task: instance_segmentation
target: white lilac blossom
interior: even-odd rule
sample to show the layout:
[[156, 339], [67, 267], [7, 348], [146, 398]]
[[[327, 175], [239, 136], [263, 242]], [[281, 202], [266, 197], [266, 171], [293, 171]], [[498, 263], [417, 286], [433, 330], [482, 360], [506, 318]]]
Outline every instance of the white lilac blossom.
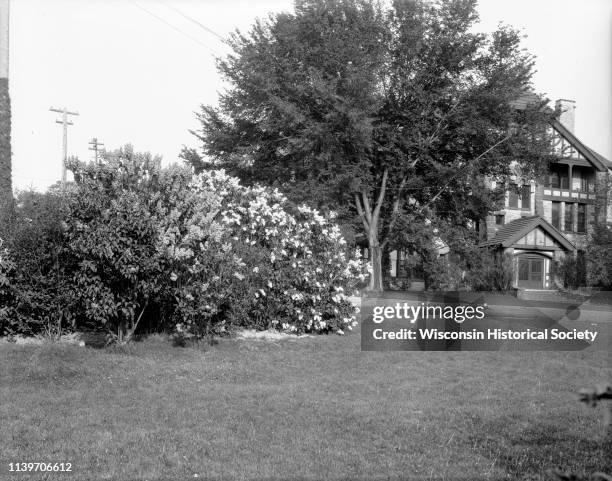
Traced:
[[[226, 229], [234, 247], [226, 250], [232, 266], [230, 277], [248, 281], [240, 284], [253, 304], [252, 309], [265, 314], [268, 307], [273, 306], [276, 311], [270, 315], [270, 324], [289, 332], [342, 332], [355, 326], [355, 309], [344, 292], [353, 288], [357, 279], [364, 279], [364, 270], [358, 250], [349, 250], [335, 219], [335, 214], [324, 216], [315, 209], [303, 205], [292, 211], [286, 197], [278, 191], [259, 186], [247, 187], [240, 185], [239, 181], [221, 170], [203, 172], [194, 176], [191, 187], [200, 192], [214, 192], [220, 199], [217, 219], [222, 229]], [[179, 232], [169, 232], [167, 246], [175, 249], [176, 260], [196, 263], [195, 254], [189, 250], [193, 240], [205, 242], [210, 232], [196, 224], [188, 230], [185, 242], [181, 242]], [[207, 280], [212, 286], [207, 292], [214, 292], [213, 286], [224, 281], [219, 275]], [[253, 252], [253, 258], [242, 254], [245, 247]], [[240, 252], [242, 258], [231, 256], [231, 252]]]

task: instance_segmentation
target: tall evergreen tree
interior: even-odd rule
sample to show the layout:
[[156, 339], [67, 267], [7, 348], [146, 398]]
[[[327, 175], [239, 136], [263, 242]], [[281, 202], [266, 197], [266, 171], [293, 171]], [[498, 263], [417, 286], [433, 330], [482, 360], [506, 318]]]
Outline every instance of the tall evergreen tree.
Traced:
[[274, 15], [256, 23], [248, 34], [237, 32], [229, 40], [234, 52], [217, 65], [231, 87], [220, 96], [219, 107], [203, 106], [198, 117], [202, 128], [194, 134], [202, 141], [203, 151], [185, 150], [182, 155], [197, 168], [223, 167], [248, 183], [260, 182], [281, 187], [292, 199], [339, 211], [341, 218], [359, 225], [368, 244], [372, 263], [371, 290], [382, 290], [382, 257], [401, 221], [431, 218], [474, 220], [493, 207], [495, 196], [476, 182], [484, 176], [509, 177], [513, 160], [528, 175], [545, 163], [548, 141], [545, 127], [548, 115], [540, 103], [518, 111], [512, 102], [531, 88], [534, 58], [520, 48], [520, 34], [504, 25], [488, 35], [473, 31], [478, 18], [475, 0], [394, 1], [389, 8], [367, 0], [296, 0], [294, 12]]

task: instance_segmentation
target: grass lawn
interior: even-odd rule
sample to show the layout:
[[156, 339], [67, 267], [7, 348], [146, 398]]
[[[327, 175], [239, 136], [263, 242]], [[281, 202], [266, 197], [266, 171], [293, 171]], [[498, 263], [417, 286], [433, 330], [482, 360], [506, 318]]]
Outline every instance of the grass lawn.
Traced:
[[[577, 402], [576, 391], [610, 379], [610, 354], [605, 352], [360, 352], [359, 332], [343, 337], [337, 335], [275, 342], [226, 340], [215, 346], [197, 349], [173, 347], [157, 335], [128, 347], [102, 350], [55, 344], [40, 346], [0, 344], [0, 479], [58, 479], [165, 480], [201, 478], [230, 479], [549, 479], [543, 472], [557, 466], [579, 473], [612, 472], [612, 439], [602, 431], [603, 405], [592, 409]], [[8, 462], [72, 462], [73, 474], [32, 475], [8, 473]]]

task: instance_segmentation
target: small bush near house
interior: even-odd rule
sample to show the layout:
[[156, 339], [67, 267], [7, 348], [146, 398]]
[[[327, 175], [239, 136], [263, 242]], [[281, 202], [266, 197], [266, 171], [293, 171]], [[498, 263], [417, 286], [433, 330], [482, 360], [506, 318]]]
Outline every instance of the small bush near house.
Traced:
[[557, 262], [555, 268], [555, 274], [559, 277], [563, 284], [563, 287], [570, 289], [576, 289], [586, 285], [587, 279], [587, 265], [585, 255], [583, 252], [578, 252], [576, 256], [570, 254], [566, 255], [563, 259]]
[[587, 281], [589, 285], [606, 289], [612, 289], [612, 232], [609, 227], [598, 225], [595, 229], [586, 252], [587, 262]]
[[424, 262], [425, 282], [427, 289], [438, 291], [452, 291], [457, 290], [463, 287], [463, 271], [458, 263], [444, 257], [430, 258]]
[[505, 292], [511, 289], [512, 285], [513, 271], [513, 260], [511, 255], [498, 253], [493, 251], [480, 248], [478, 251], [479, 255], [471, 258], [471, 266], [466, 275], [466, 283], [472, 289], [476, 291], [498, 291]]

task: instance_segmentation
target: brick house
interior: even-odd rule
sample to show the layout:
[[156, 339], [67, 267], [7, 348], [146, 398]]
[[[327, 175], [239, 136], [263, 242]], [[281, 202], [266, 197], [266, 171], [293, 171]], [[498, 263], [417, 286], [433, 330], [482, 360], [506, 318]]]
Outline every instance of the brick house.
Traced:
[[[520, 174], [513, 177], [514, 184], [506, 191], [504, 209], [494, 212], [486, 218], [483, 247], [493, 247], [512, 255], [514, 268], [513, 287], [527, 289], [554, 289], [557, 285], [552, 273], [552, 264], [567, 255], [581, 255], [586, 247], [595, 223], [612, 223], [612, 205], [610, 197], [611, 162], [582, 143], [574, 134], [575, 102], [568, 100], [558, 100], [555, 107], [562, 113], [551, 125], [555, 157], [559, 160], [550, 164], [549, 173], [540, 179], [521, 179]], [[490, 181], [493, 188], [496, 182]]]

